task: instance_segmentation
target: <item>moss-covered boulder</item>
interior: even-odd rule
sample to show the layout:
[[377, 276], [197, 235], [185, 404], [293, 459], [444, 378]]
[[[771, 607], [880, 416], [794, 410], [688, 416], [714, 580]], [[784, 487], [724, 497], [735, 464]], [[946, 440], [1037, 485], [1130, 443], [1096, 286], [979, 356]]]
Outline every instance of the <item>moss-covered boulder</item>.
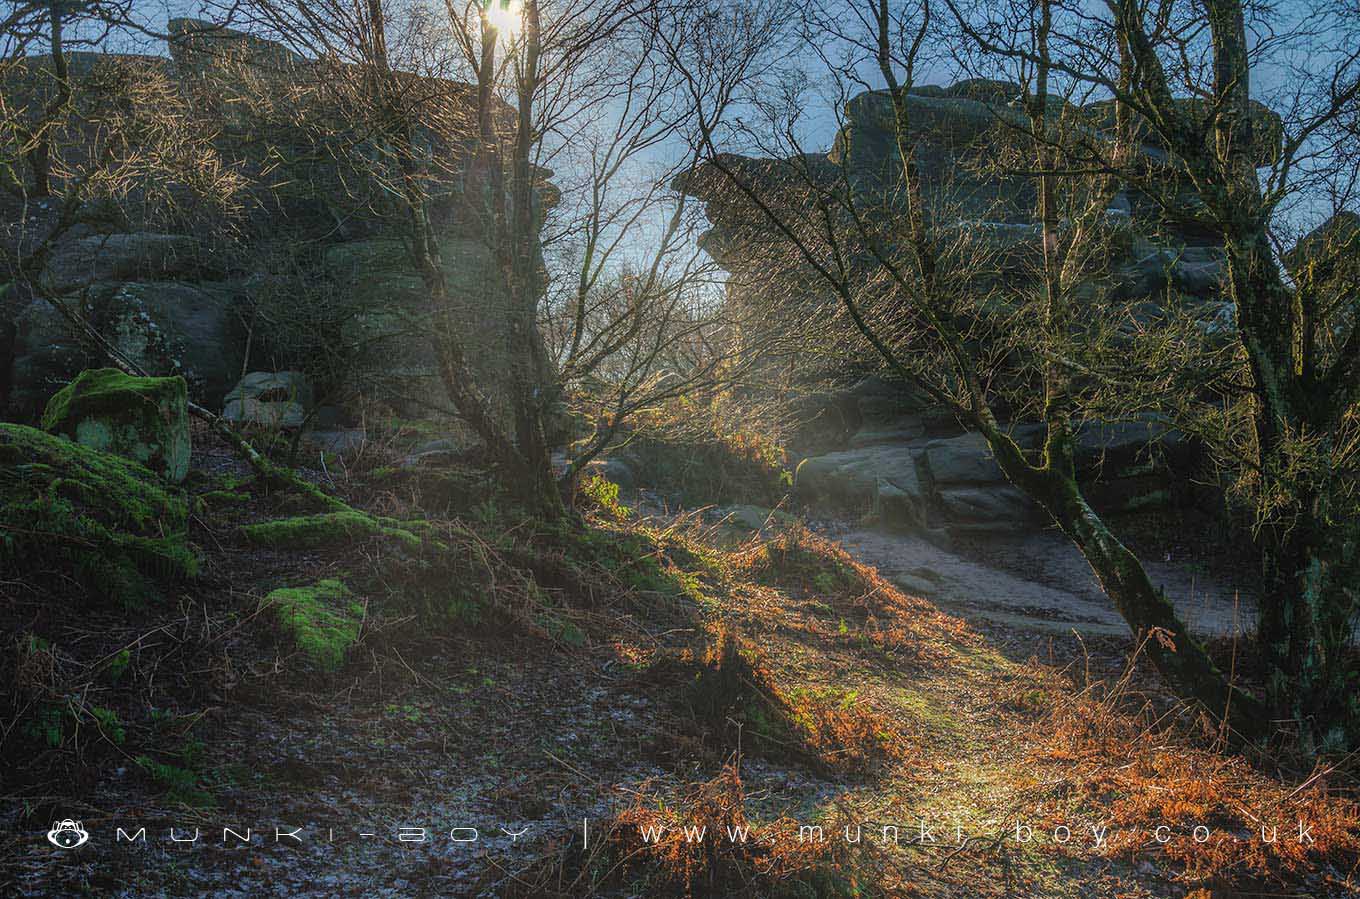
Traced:
[[68, 436], [80, 444], [100, 451], [114, 453], [141, 463], [174, 483], [182, 482], [189, 469], [190, 451], [186, 382], [180, 377], [146, 378], [129, 376], [115, 368], [86, 370], [50, 400], [42, 417], [42, 428], [52, 433]]
[[91, 593], [131, 603], [158, 596], [155, 580], [190, 578], [196, 571], [196, 559], [186, 540], [187, 504], [144, 467], [119, 456], [95, 450], [33, 428], [0, 423], [0, 559], [0, 569], [20, 574], [56, 569], [75, 578]]
[[340, 580], [325, 579], [312, 586], [277, 589], [267, 595], [266, 601], [274, 610], [279, 625], [293, 643], [320, 668], [332, 671], [340, 667], [350, 646], [356, 642], [364, 614], [363, 606], [352, 599], [350, 592]]

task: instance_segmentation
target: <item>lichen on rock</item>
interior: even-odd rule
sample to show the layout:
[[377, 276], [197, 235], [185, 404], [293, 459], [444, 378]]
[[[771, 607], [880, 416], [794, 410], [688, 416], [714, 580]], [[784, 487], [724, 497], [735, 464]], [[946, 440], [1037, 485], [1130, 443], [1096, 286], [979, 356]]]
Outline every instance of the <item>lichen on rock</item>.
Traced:
[[187, 407], [187, 385], [182, 377], [147, 378], [130, 376], [114, 368], [86, 370], [49, 400], [41, 421], [44, 430], [71, 438], [79, 444], [104, 452], [114, 453], [141, 463], [174, 483], [182, 482], [188, 472], [191, 451]]
[[6, 567], [35, 571], [58, 566], [94, 594], [133, 604], [158, 596], [155, 580], [190, 578], [197, 572], [197, 560], [186, 539], [187, 503], [169, 490], [146, 468], [133, 462], [26, 426], [0, 423], [0, 556], [6, 557]]

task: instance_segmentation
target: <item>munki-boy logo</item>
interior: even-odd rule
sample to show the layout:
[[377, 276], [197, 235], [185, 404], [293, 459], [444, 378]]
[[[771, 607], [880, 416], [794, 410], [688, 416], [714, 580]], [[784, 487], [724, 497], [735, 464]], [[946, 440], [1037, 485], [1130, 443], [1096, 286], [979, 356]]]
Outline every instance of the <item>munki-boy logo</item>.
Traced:
[[53, 845], [66, 849], [75, 849], [89, 840], [89, 834], [83, 827], [81, 822], [70, 819], [65, 819], [56, 823], [47, 834], [47, 838]]

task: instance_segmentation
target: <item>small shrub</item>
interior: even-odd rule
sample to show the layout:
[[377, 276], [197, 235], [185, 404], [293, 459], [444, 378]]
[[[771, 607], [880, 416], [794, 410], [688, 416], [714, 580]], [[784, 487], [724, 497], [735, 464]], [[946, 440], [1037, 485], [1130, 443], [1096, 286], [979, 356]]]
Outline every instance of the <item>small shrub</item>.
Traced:
[[801, 527], [791, 527], [782, 531], [769, 540], [751, 547], [739, 559], [741, 566], [759, 583], [789, 588], [796, 588], [830, 596], [863, 593], [875, 586], [869, 573], [840, 546]]
[[862, 771], [905, 753], [906, 743], [888, 719], [861, 702], [854, 691], [799, 689], [784, 691], [775, 681], [764, 656], [757, 648], [724, 630], [703, 654], [694, 677], [685, 692], [685, 701], [694, 717], [710, 738], [718, 734], [725, 742], [724, 749], [745, 748], [771, 758], [791, 758], [831, 770]]
[[791, 480], [784, 451], [772, 440], [743, 429], [696, 431], [694, 424], [664, 423], [638, 430], [627, 445], [627, 454], [637, 465], [639, 480], [644, 483], [679, 493], [685, 505], [692, 507], [710, 504], [750, 503], [774, 507], [788, 491]]
[[646, 895], [669, 896], [853, 897], [880, 894], [861, 870], [865, 857], [838, 840], [799, 840], [797, 823], [785, 817], [760, 823], [749, 816], [738, 765], [734, 762], [725, 765], [714, 779], [695, 784], [672, 802], [645, 789], [634, 791], [635, 800], [606, 823], [602, 853], [609, 857], [596, 867], [609, 873], [611, 880], [646, 886]]
[[196, 807], [209, 807], [214, 803], [211, 794], [200, 787], [200, 776], [188, 767], [157, 761], [146, 754], [135, 757], [136, 764], [159, 786], [164, 789], [169, 800]]
[[612, 520], [619, 522], [625, 521], [631, 514], [631, 510], [619, 503], [619, 485], [599, 475], [592, 475], [580, 484], [579, 490], [580, 496], [586, 499], [589, 505]]

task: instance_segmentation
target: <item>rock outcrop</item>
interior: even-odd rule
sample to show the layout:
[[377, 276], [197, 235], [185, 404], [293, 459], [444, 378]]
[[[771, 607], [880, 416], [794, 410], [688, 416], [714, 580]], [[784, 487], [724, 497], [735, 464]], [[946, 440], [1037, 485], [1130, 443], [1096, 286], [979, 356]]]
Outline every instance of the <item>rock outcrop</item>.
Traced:
[[[342, 62], [306, 59], [279, 44], [195, 20], [171, 19], [167, 57], [74, 53], [68, 59], [77, 95], [153, 80], [184, 105], [184, 127], [211, 136], [217, 164], [238, 176], [240, 215], [228, 230], [172, 214], [142, 217], [138, 195], [71, 231], [54, 245], [32, 293], [18, 286], [0, 299], [0, 404], [12, 417], [35, 418], [54, 392], [83, 369], [107, 363], [52, 307], [46, 296], [82, 310], [106, 339], [153, 375], [181, 375], [195, 401], [217, 409], [245, 370], [305, 369], [316, 383], [318, 396], [331, 404], [361, 393], [396, 405], [405, 414], [426, 414], [441, 394], [430, 342], [434, 309], [402, 241], [409, 220], [381, 200], [382, 152], [363, 117], [363, 104], [343, 90], [351, 70]], [[475, 91], [463, 84], [401, 74], [411, 83], [417, 140], [427, 162], [420, 174], [444, 254], [451, 308], [438, 311], [469, 337], [468, 357], [493, 400], [506, 382], [508, 319], [492, 286], [495, 273], [481, 215], [463, 196], [475, 131]], [[50, 90], [50, 60], [36, 56], [8, 69], [5, 91], [17, 109], [41, 107]], [[53, 203], [36, 202], [0, 236], [16, 247], [41, 236], [55, 214]], [[544, 169], [537, 202], [543, 209], [556, 199]], [[182, 185], [159, 185], [167, 195], [181, 192]], [[72, 138], [71, 153], [89, 151]], [[11, 212], [0, 197], [0, 215]]]
[[[899, 416], [889, 428], [872, 422], [850, 439], [847, 448], [805, 457], [796, 468], [794, 487], [799, 501], [821, 508], [854, 513], [872, 513], [880, 525], [890, 530], [925, 535], [944, 545], [953, 538], [991, 534], [1014, 534], [1044, 522], [1043, 510], [1008, 482], [979, 433], [931, 437], [920, 421], [911, 416]], [[1122, 422], [1086, 424], [1076, 430], [1076, 464], [1088, 496], [1104, 511], [1127, 512], [1180, 505], [1194, 498], [1186, 482], [1198, 463], [1198, 451], [1183, 436], [1152, 418]], [[1043, 426], [1018, 424], [1010, 433], [1025, 448], [1035, 448], [1043, 438]]]
[[[1034, 179], [1001, 163], [1027, 119], [1019, 86], [1002, 82], [974, 79], [947, 86], [916, 86], [905, 96], [914, 143], [913, 162], [919, 172], [926, 214], [942, 238], [953, 233], [966, 252], [986, 256], [989, 276], [1000, 281], [1033, 276], [1040, 254]], [[778, 208], [797, 209], [816, 191], [844, 185], [870, 217], [873, 209], [900, 210], [904, 194], [891, 98], [886, 91], [860, 93], [846, 104], [843, 123], [830, 152], [774, 160], [728, 155], [677, 178], [677, 188], [704, 201], [711, 226], [702, 243], [747, 291], [770, 279], [770, 259], [790, 255], [782, 239], [741, 191], [732, 189], [726, 168]], [[1162, 205], [1131, 185], [1117, 192], [1106, 215], [1118, 257], [1112, 261], [1114, 290], [1130, 297], [1163, 294], [1169, 289], [1191, 303], [1216, 302], [1224, 269], [1221, 250], [1213, 237], [1182, 218], [1170, 216]], [[1064, 128], [1089, 130], [1094, 136], [1112, 126], [1112, 110], [1107, 102], [1076, 108], [1054, 101], [1052, 115], [1064, 115]], [[1277, 151], [1280, 118], [1258, 104], [1253, 107], [1255, 133], [1275, 136], [1275, 140], [1258, 140], [1260, 162], [1265, 165]], [[1147, 133], [1139, 149], [1150, 168], [1166, 160], [1166, 149]], [[1186, 209], [1198, 202], [1191, 188], [1157, 168]], [[792, 301], [804, 293], [796, 285], [778, 284]], [[1192, 115], [1199, 106], [1186, 103]]]
[[[898, 238], [906, 197], [891, 96], [880, 90], [851, 98], [830, 152], [775, 159], [725, 155], [677, 178], [677, 188], [703, 201], [711, 226], [701, 243], [729, 272], [728, 301], [753, 307], [770, 329], [797, 328], [840, 303], [769, 219], [771, 211], [790, 222], [817, 221], [818, 194], [852, 198], [880, 248], [872, 253], [845, 216], [845, 236], [838, 247], [852, 283], [861, 282], [869, 299], [891, 289], [876, 258]], [[977, 299], [957, 304], [955, 324], [999, 366], [987, 375], [998, 384], [1023, 383], [1024, 371], [1007, 367], [1019, 350], [1006, 341], [1014, 297], [1037, 282], [1043, 264], [1034, 178], [1024, 172], [1016, 136], [1029, 126], [1019, 85], [971, 79], [948, 86], [916, 86], [905, 97], [925, 217], [955, 291]], [[979, 435], [963, 433], [924, 398], [899, 385], [895, 410], [862, 387], [808, 397], [809, 455], [798, 468], [797, 492], [808, 501], [874, 511], [883, 525], [940, 536], [1010, 530], [1028, 526], [1041, 511], [1005, 480]], [[1116, 191], [1098, 227], [1103, 228], [1102, 276], [1087, 292], [1131, 331], [1174, 310], [1186, 312], [1214, 340], [1232, 339], [1234, 311], [1222, 294], [1226, 255], [1211, 234], [1130, 184]], [[1104, 426], [1079, 425], [1079, 466], [1090, 495], [1106, 510], [1169, 505], [1191, 495], [1184, 479], [1193, 473], [1195, 449], [1154, 422], [1141, 420]], [[1171, 207], [1193, 209], [1199, 198], [1166, 161], [1168, 149], [1148, 131], [1137, 133], [1139, 157], [1163, 200], [1168, 192], [1182, 199]], [[1049, 111], [1069, 131], [1101, 135], [1113, 127], [1113, 109], [1107, 102], [1075, 107], [1055, 99]], [[1260, 164], [1269, 163], [1278, 149], [1280, 119], [1259, 104], [1252, 109]], [[1017, 419], [1009, 426], [1023, 445], [1036, 446], [1043, 427]], [[833, 382], [854, 383], [856, 370], [827, 372]], [[1187, 100], [1182, 109], [1193, 122], [1201, 105]], [[734, 175], [761, 200], [732, 185]]]

